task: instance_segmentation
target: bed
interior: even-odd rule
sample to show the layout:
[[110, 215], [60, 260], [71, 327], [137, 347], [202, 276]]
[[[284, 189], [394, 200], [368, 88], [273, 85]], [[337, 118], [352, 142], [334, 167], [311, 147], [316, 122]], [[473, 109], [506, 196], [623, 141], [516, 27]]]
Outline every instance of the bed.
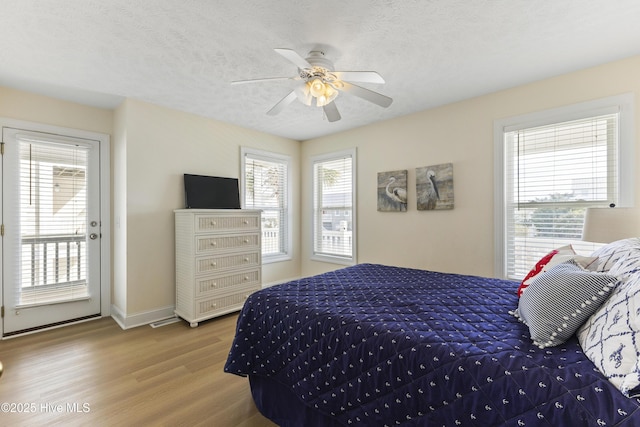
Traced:
[[[617, 372], [620, 360], [609, 360], [607, 349], [624, 341], [626, 350], [635, 345], [635, 320], [626, 319], [631, 335], [603, 338], [602, 316], [608, 317], [607, 304], [638, 298], [635, 277], [640, 265], [640, 239], [630, 239], [622, 244], [609, 245], [595, 255], [597, 270], [588, 274], [617, 277], [615, 283], [603, 287], [601, 301], [596, 301], [576, 333], [546, 346], [545, 340], [533, 341], [532, 322], [524, 323], [523, 297], [518, 296], [518, 282], [374, 264], [362, 264], [260, 290], [249, 297], [239, 315], [236, 333], [224, 370], [230, 373], [249, 377], [253, 398], [261, 412], [280, 426], [592, 426], [640, 426], [640, 401], [637, 397], [638, 364], [632, 360], [639, 352], [633, 347], [622, 364], [626, 372]], [[524, 294], [534, 296], [538, 284], [534, 280]], [[580, 263], [564, 259], [560, 266], [573, 268]], [[557, 270], [555, 266], [539, 274], [538, 280]], [[602, 351], [602, 361], [592, 355]]]

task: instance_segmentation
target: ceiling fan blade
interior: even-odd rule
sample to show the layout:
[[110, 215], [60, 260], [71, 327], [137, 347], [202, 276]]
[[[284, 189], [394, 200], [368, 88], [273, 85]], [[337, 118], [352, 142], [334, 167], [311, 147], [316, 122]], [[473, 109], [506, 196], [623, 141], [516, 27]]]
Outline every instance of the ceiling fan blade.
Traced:
[[377, 72], [373, 71], [335, 71], [331, 73], [335, 75], [339, 80], [348, 81], [370, 83], [375, 83], [384, 84], [385, 82], [383, 78]]
[[302, 57], [296, 52], [290, 49], [284, 48], [275, 48], [274, 50], [282, 56], [290, 61], [300, 68], [303, 69], [308, 68], [312, 68], [312, 66], [307, 60]]
[[272, 107], [267, 113], [269, 115], [275, 115], [279, 114], [282, 110], [297, 98], [297, 96], [294, 89], [294, 91], [292, 91]]
[[270, 81], [277, 81], [288, 80], [299, 79], [299, 77], [272, 77], [270, 78], [250, 79], [233, 81], [232, 80], [231, 85], [235, 85], [248, 83], [252, 83]]
[[323, 106], [323, 110], [329, 122], [333, 122], [337, 121], [341, 119], [341, 115], [340, 115], [336, 105], [335, 102], [332, 102], [328, 104]]
[[343, 81], [340, 90], [350, 94], [361, 98], [385, 108], [391, 105], [394, 99], [381, 94], [347, 82]]

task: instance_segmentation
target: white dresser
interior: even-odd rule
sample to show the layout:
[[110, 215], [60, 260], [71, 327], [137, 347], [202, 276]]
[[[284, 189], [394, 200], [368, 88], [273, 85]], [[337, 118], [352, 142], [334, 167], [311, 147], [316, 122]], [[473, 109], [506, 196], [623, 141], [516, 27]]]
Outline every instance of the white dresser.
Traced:
[[248, 296], [255, 291], [261, 289], [261, 210], [209, 209], [180, 209], [175, 211], [176, 277], [176, 315], [190, 322], [191, 327], [196, 327], [200, 321], [239, 310]]

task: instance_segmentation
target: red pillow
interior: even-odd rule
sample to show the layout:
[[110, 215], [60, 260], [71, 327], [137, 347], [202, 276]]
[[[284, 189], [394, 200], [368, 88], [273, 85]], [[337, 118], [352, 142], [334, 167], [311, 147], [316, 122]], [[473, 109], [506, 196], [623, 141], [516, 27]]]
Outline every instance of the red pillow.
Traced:
[[522, 281], [517, 291], [518, 297], [520, 297], [524, 291], [535, 278], [542, 273], [548, 270], [552, 267], [568, 260], [573, 259], [583, 268], [587, 269], [598, 264], [594, 262], [599, 258], [595, 257], [588, 257], [578, 256], [570, 244], [551, 251], [539, 260]]

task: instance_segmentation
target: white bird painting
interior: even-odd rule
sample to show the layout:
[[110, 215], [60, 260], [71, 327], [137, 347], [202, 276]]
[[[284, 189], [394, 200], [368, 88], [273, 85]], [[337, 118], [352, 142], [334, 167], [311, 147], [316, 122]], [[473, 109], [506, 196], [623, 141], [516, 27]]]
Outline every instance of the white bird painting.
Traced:
[[453, 209], [454, 204], [453, 181], [453, 165], [450, 163], [445, 164], [416, 168], [417, 210], [432, 210]]
[[391, 187], [392, 184], [396, 182], [396, 177], [390, 177], [386, 189], [386, 193], [388, 197], [395, 201], [403, 204], [407, 204], [407, 193], [406, 188], [396, 187]]
[[407, 170], [397, 170], [399, 171], [384, 172], [378, 173], [378, 211], [384, 212], [397, 211], [407, 211]]

